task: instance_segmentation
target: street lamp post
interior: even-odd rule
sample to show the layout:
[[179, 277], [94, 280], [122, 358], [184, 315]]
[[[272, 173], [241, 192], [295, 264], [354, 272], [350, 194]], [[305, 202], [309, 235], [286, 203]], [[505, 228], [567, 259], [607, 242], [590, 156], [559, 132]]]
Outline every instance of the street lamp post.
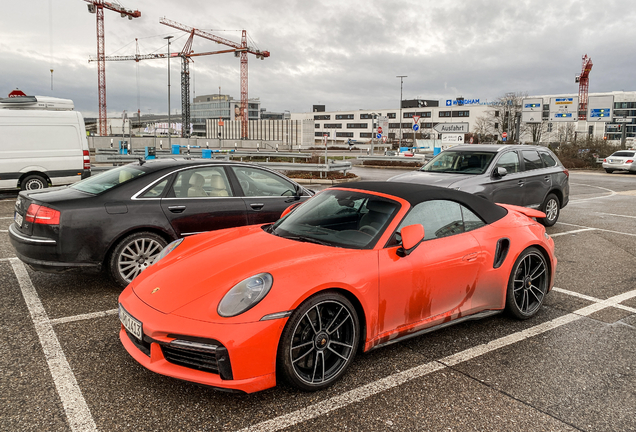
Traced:
[[398, 144], [400, 148], [401, 146], [402, 132], [402, 98], [403, 82], [403, 78], [408, 77], [406, 76], [396, 76], [396, 77], [400, 78], [400, 101], [399, 128], [399, 142]]
[[171, 124], [171, 116], [170, 111], [171, 113], [170, 94], [170, 85], [171, 87], [170, 80], [170, 45], [171, 41], [169, 40], [173, 38], [173, 36], [168, 36], [164, 37], [168, 42], [168, 132], [169, 144], [170, 152], [172, 148], [171, 145], [171, 134], [170, 130]]

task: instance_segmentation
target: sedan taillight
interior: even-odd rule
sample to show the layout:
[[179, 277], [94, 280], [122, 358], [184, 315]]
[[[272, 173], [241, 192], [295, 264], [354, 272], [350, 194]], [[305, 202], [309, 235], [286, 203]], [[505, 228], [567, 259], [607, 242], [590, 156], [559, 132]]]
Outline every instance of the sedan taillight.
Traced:
[[90, 155], [88, 150], [83, 150], [83, 169], [85, 170], [89, 170], [91, 169], [90, 162]]
[[30, 204], [27, 210], [25, 218], [25, 222], [30, 222], [36, 224], [59, 225], [60, 217], [60, 212], [56, 210], [47, 207], [34, 204]]
[[624, 163], [632, 163], [635, 161], [633, 160], [628, 160]]
[[567, 178], [568, 177], [569, 179], [569, 171], [566, 169], [563, 170], [563, 171]]
[[606, 163], [607, 161], [607, 159], [603, 159], [603, 162]]

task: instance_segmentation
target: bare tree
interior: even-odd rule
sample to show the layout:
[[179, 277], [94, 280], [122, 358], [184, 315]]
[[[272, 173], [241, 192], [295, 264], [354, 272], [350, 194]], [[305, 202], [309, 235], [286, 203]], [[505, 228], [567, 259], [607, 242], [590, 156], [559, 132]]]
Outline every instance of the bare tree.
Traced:
[[[510, 92], [498, 98], [490, 104], [490, 109], [486, 111], [484, 115], [476, 119], [476, 133], [482, 133], [488, 135], [495, 135], [495, 140], [500, 140], [503, 132], [507, 132], [507, 141], [515, 142], [519, 140], [516, 134], [516, 121], [520, 121], [523, 98], [527, 97], [527, 92]], [[526, 126], [521, 125], [520, 135], [524, 134]]]

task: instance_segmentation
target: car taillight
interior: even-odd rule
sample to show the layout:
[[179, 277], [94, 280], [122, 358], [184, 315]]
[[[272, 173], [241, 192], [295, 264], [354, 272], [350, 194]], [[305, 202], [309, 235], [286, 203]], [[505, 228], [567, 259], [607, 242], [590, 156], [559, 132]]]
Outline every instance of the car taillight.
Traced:
[[632, 163], [635, 161], [633, 160], [628, 160], [624, 163]]
[[563, 171], [565, 175], [569, 178], [569, 171], [566, 169], [563, 170]]
[[608, 159], [603, 159], [603, 163], [604, 161], [606, 164], [607, 160]]
[[30, 204], [26, 212], [25, 221], [37, 224], [58, 225], [60, 220], [60, 212], [56, 210], [47, 207], [34, 204]]
[[88, 150], [83, 150], [83, 169], [85, 170], [89, 170], [91, 169], [90, 162], [90, 155]]

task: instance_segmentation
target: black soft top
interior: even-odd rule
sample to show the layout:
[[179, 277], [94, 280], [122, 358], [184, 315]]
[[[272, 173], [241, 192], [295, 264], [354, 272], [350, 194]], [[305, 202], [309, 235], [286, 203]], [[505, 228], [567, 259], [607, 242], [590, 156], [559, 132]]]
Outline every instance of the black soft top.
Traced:
[[372, 182], [355, 182], [344, 185], [334, 186], [335, 187], [360, 190], [363, 191], [374, 191], [401, 198], [407, 201], [413, 206], [425, 201], [436, 200], [448, 200], [457, 202], [467, 207], [488, 224], [492, 223], [502, 218], [507, 215], [507, 210], [483, 198], [464, 192], [456, 190], [434, 186], [408, 183], [394, 182]]

